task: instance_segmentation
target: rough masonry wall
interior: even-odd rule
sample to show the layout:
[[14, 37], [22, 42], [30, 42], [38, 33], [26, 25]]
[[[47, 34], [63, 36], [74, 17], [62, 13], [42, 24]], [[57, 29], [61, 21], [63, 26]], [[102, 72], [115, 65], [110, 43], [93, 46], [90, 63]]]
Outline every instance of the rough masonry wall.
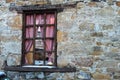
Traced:
[[[90, 2], [90, 0], [80, 0], [82, 1], [78, 3], [75, 8], [65, 8], [63, 12], [58, 13], [57, 19], [58, 19], [58, 49], [58, 66], [61, 67], [70, 66], [78, 68], [76, 73], [53, 73], [49, 75], [48, 76], [49, 80], [74, 80], [87, 79], [89, 80], [90, 78], [94, 80], [119, 80], [120, 78], [120, 37], [120, 1], [118, 0], [106, 0], [106, 2]], [[20, 64], [21, 54], [21, 48], [22, 22], [22, 15], [17, 13], [16, 11], [9, 11], [10, 3], [13, 3], [18, 6], [23, 5], [45, 4], [48, 3], [44, 0], [45, 1], [35, 0], [1, 0], [0, 3], [0, 56], [0, 68], [1, 68], [4, 61], [6, 59], [9, 66], [14, 65], [18, 65]], [[8, 72], [8, 76], [13, 78], [13, 80], [19, 80], [17, 79], [23, 80], [35, 77], [35, 73], [25, 73], [19, 74], [21, 73]], [[79, 0], [51, 0], [52, 5], [53, 4], [58, 4], [71, 3], [75, 1], [81, 1]], [[43, 78], [44, 77], [43, 73], [39, 72], [41, 73], [36, 73], [39, 78]]]

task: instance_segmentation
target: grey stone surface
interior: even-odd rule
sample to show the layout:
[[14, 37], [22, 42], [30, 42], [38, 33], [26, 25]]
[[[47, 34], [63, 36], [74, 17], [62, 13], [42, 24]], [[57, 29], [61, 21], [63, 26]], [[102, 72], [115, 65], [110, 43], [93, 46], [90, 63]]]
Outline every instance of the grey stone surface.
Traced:
[[[120, 34], [120, 11], [119, 0], [106, 0], [106, 2], [103, 1], [99, 2], [92, 2], [89, 0], [50, 0], [52, 4], [58, 4], [73, 3], [76, 1], [81, 1], [79, 2], [78, 2], [75, 8], [71, 8], [67, 7], [63, 10], [63, 12], [58, 13], [57, 18], [57, 28], [59, 32], [57, 52], [58, 52], [58, 66], [61, 67], [72, 66], [77, 68], [77, 72], [75, 73], [56, 73], [48, 74], [47, 77], [48, 80], [80, 80], [81, 73], [78, 72], [83, 69], [84, 78], [87, 79], [85, 75], [89, 75], [87, 76], [93, 75], [92, 79], [95, 80], [100, 79], [100, 80], [104, 79], [108, 80], [112, 79], [113, 80], [118, 79], [120, 78], [119, 74], [114, 68], [119, 68], [120, 62], [119, 64], [120, 58], [120, 38], [119, 40]], [[9, 9], [10, 3], [14, 3], [17, 6], [26, 5], [45, 4], [46, 0], [42, 1], [43, 0], [1, 0], [0, 3], [0, 70], [1, 68], [3, 63], [6, 59], [9, 66], [15, 65], [19, 65], [20, 63], [21, 56], [22, 30], [22, 15], [17, 13], [16, 11], [9, 11]], [[20, 73], [8, 72], [8, 76], [12, 78], [14, 80], [29, 80], [27, 79], [38, 77], [38, 78], [42, 78], [45, 76], [41, 73]], [[107, 71], [109, 68], [113, 68], [112, 71]]]

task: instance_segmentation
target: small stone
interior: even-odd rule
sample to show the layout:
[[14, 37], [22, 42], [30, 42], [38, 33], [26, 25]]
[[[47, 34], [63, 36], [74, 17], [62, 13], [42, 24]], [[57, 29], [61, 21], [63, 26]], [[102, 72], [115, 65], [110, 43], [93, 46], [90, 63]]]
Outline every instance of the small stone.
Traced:
[[90, 54], [96, 56], [103, 54], [102, 53], [101, 51], [100, 51], [94, 51]]
[[8, 20], [7, 24], [14, 29], [21, 29], [22, 27], [22, 15], [16, 15], [16, 16], [8, 18]]
[[115, 79], [120, 79], [120, 73], [118, 73], [116, 72], [113, 77]]
[[59, 57], [58, 58], [58, 67], [63, 68], [63, 67], [67, 67], [69, 63], [69, 61], [65, 56], [61, 56]]
[[27, 4], [23, 1], [18, 1], [15, 3], [19, 6], [22, 6]]
[[94, 24], [92, 23], [84, 22], [80, 24], [79, 27], [80, 30], [83, 31], [85, 30], [92, 31], [94, 30]]
[[84, 80], [91, 80], [91, 78], [90, 74], [86, 73], [81, 71], [78, 75], [78, 78]]
[[44, 78], [44, 74], [42, 73], [41, 72], [38, 76], [38, 78], [42, 78], [40, 79]]
[[101, 47], [97, 46], [94, 46], [93, 49], [95, 51], [101, 51]]
[[100, 42], [96, 42], [97, 45], [100, 46], [103, 44]]
[[84, 7], [85, 6], [84, 3], [80, 2], [77, 4], [77, 9], [80, 9]]
[[[0, 69], [1, 69], [4, 63], [4, 60], [2, 59], [0, 59], [0, 64], [1, 62]], [[0, 57], [2, 57], [1, 55]]]
[[81, 67], [89, 67], [93, 65], [93, 58], [91, 57], [76, 57], [74, 62], [74, 59], [73, 62], [77, 65]]
[[7, 60], [7, 65], [10, 66], [20, 65], [20, 55], [15, 54], [17, 55], [13, 54], [9, 54]]
[[120, 9], [118, 12], [118, 15], [120, 15]]
[[114, 13], [114, 9], [113, 8], [109, 6], [110, 7], [104, 7], [101, 9], [97, 11], [97, 14], [101, 16], [101, 17], [105, 17], [114, 16], [115, 14]]
[[[113, 72], [120, 71], [116, 68], [107, 68], [107, 72], [111, 72], [112, 73]], [[113, 73], [113, 74], [114, 74], [115, 73]]]
[[120, 1], [118, 1], [117, 0], [116, 5], [120, 7]]
[[113, 25], [103, 25], [103, 30], [106, 30], [113, 29]]
[[14, 2], [16, 0], [6, 0], [6, 3]]
[[115, 61], [114, 59], [114, 61], [110, 60], [108, 60], [104, 61], [99, 62], [98, 66], [97, 64], [97, 68], [103, 68], [101, 67], [112, 68], [118, 68], [118, 65], [119, 61]]
[[113, 5], [114, 0], [107, 0], [107, 2], [109, 5]]
[[90, 36], [95, 37], [103, 37], [103, 33], [101, 32], [95, 32], [90, 34], [92, 35]]
[[111, 80], [111, 79], [110, 75], [102, 73], [99, 73], [97, 72], [93, 74], [92, 73], [93, 79], [98, 80], [98, 79], [103, 80]]
[[90, 2], [89, 1], [88, 6], [92, 7], [96, 7], [97, 6], [96, 2]]
[[62, 31], [58, 31], [57, 34], [57, 42], [61, 42], [63, 40], [63, 36], [62, 38], [63, 35], [63, 32]]
[[43, 4], [47, 4], [47, 1], [36, 1], [36, 4], [43, 5]]

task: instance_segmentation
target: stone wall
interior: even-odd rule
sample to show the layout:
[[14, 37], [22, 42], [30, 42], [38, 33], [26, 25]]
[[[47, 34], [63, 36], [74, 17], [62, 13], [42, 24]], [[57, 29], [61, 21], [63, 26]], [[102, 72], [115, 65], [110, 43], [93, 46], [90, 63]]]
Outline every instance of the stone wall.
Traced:
[[[75, 80], [86, 79], [90, 80], [90, 78], [94, 80], [119, 80], [120, 78], [120, 25], [120, 0], [106, 0], [106, 2], [103, 1], [99, 2], [93, 2], [89, 0], [50, 0], [51, 4], [58, 4], [71, 3], [77, 1], [81, 1], [79, 2], [78, 2], [75, 8], [65, 8], [63, 12], [58, 13], [57, 20], [58, 18], [58, 47], [57, 51], [58, 55], [58, 66], [61, 67], [68, 66], [72, 66], [77, 68], [77, 72], [73, 73], [56, 73], [48, 74], [47, 78], [49, 79], [47, 80]], [[14, 65], [18, 65], [20, 64], [21, 54], [21, 48], [22, 22], [22, 15], [13, 10], [14, 11], [9, 11], [10, 4], [12, 3], [16, 5], [16, 6], [27, 5], [42, 4], [46, 4], [48, 0], [41, 0], [43, 1], [37, 0], [1, 0], [0, 3], [0, 56], [0, 68], [1, 68], [4, 61], [6, 59], [9, 66]], [[40, 78], [44, 78], [44, 76], [42, 72], [36, 73], [26, 73], [8, 72], [8, 76], [12, 78], [14, 80], [24, 80], [28, 79], [33, 78], [37, 76]]]

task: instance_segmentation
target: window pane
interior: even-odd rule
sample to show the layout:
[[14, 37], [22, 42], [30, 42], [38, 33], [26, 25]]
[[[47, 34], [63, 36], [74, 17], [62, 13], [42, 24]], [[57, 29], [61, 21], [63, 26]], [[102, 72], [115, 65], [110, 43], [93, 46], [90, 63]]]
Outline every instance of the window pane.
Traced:
[[26, 15], [26, 25], [33, 25], [33, 15]]
[[36, 16], [36, 25], [40, 24], [44, 24], [44, 15], [43, 14], [39, 14], [37, 15]]
[[54, 41], [49, 39], [46, 39], [45, 41], [46, 47], [46, 51], [53, 51], [54, 49]]
[[25, 50], [26, 52], [33, 51], [33, 41], [31, 40], [26, 40], [25, 43]]
[[43, 38], [43, 30], [44, 28], [40, 26], [38, 27], [36, 27], [36, 37], [39, 38]]
[[53, 14], [47, 14], [46, 17], [46, 24], [54, 24], [55, 22], [55, 15]]
[[42, 39], [37, 39], [39, 40], [35, 40], [35, 49], [38, 50], [43, 50], [44, 48], [44, 44]]
[[34, 28], [33, 27], [29, 27], [27, 28], [26, 29], [26, 38], [33, 38], [34, 32]]
[[43, 65], [44, 63], [44, 53], [42, 52], [38, 52], [34, 54], [35, 65]]
[[55, 60], [54, 56], [55, 58], [54, 54], [56, 53], [52, 52], [47, 52], [46, 54], [47, 64], [45, 65], [54, 65], [54, 58]]
[[31, 52], [29, 52], [25, 54], [25, 64], [33, 64], [33, 53]]
[[47, 26], [46, 29], [46, 37], [54, 37], [54, 28], [55, 30], [54, 26]]

